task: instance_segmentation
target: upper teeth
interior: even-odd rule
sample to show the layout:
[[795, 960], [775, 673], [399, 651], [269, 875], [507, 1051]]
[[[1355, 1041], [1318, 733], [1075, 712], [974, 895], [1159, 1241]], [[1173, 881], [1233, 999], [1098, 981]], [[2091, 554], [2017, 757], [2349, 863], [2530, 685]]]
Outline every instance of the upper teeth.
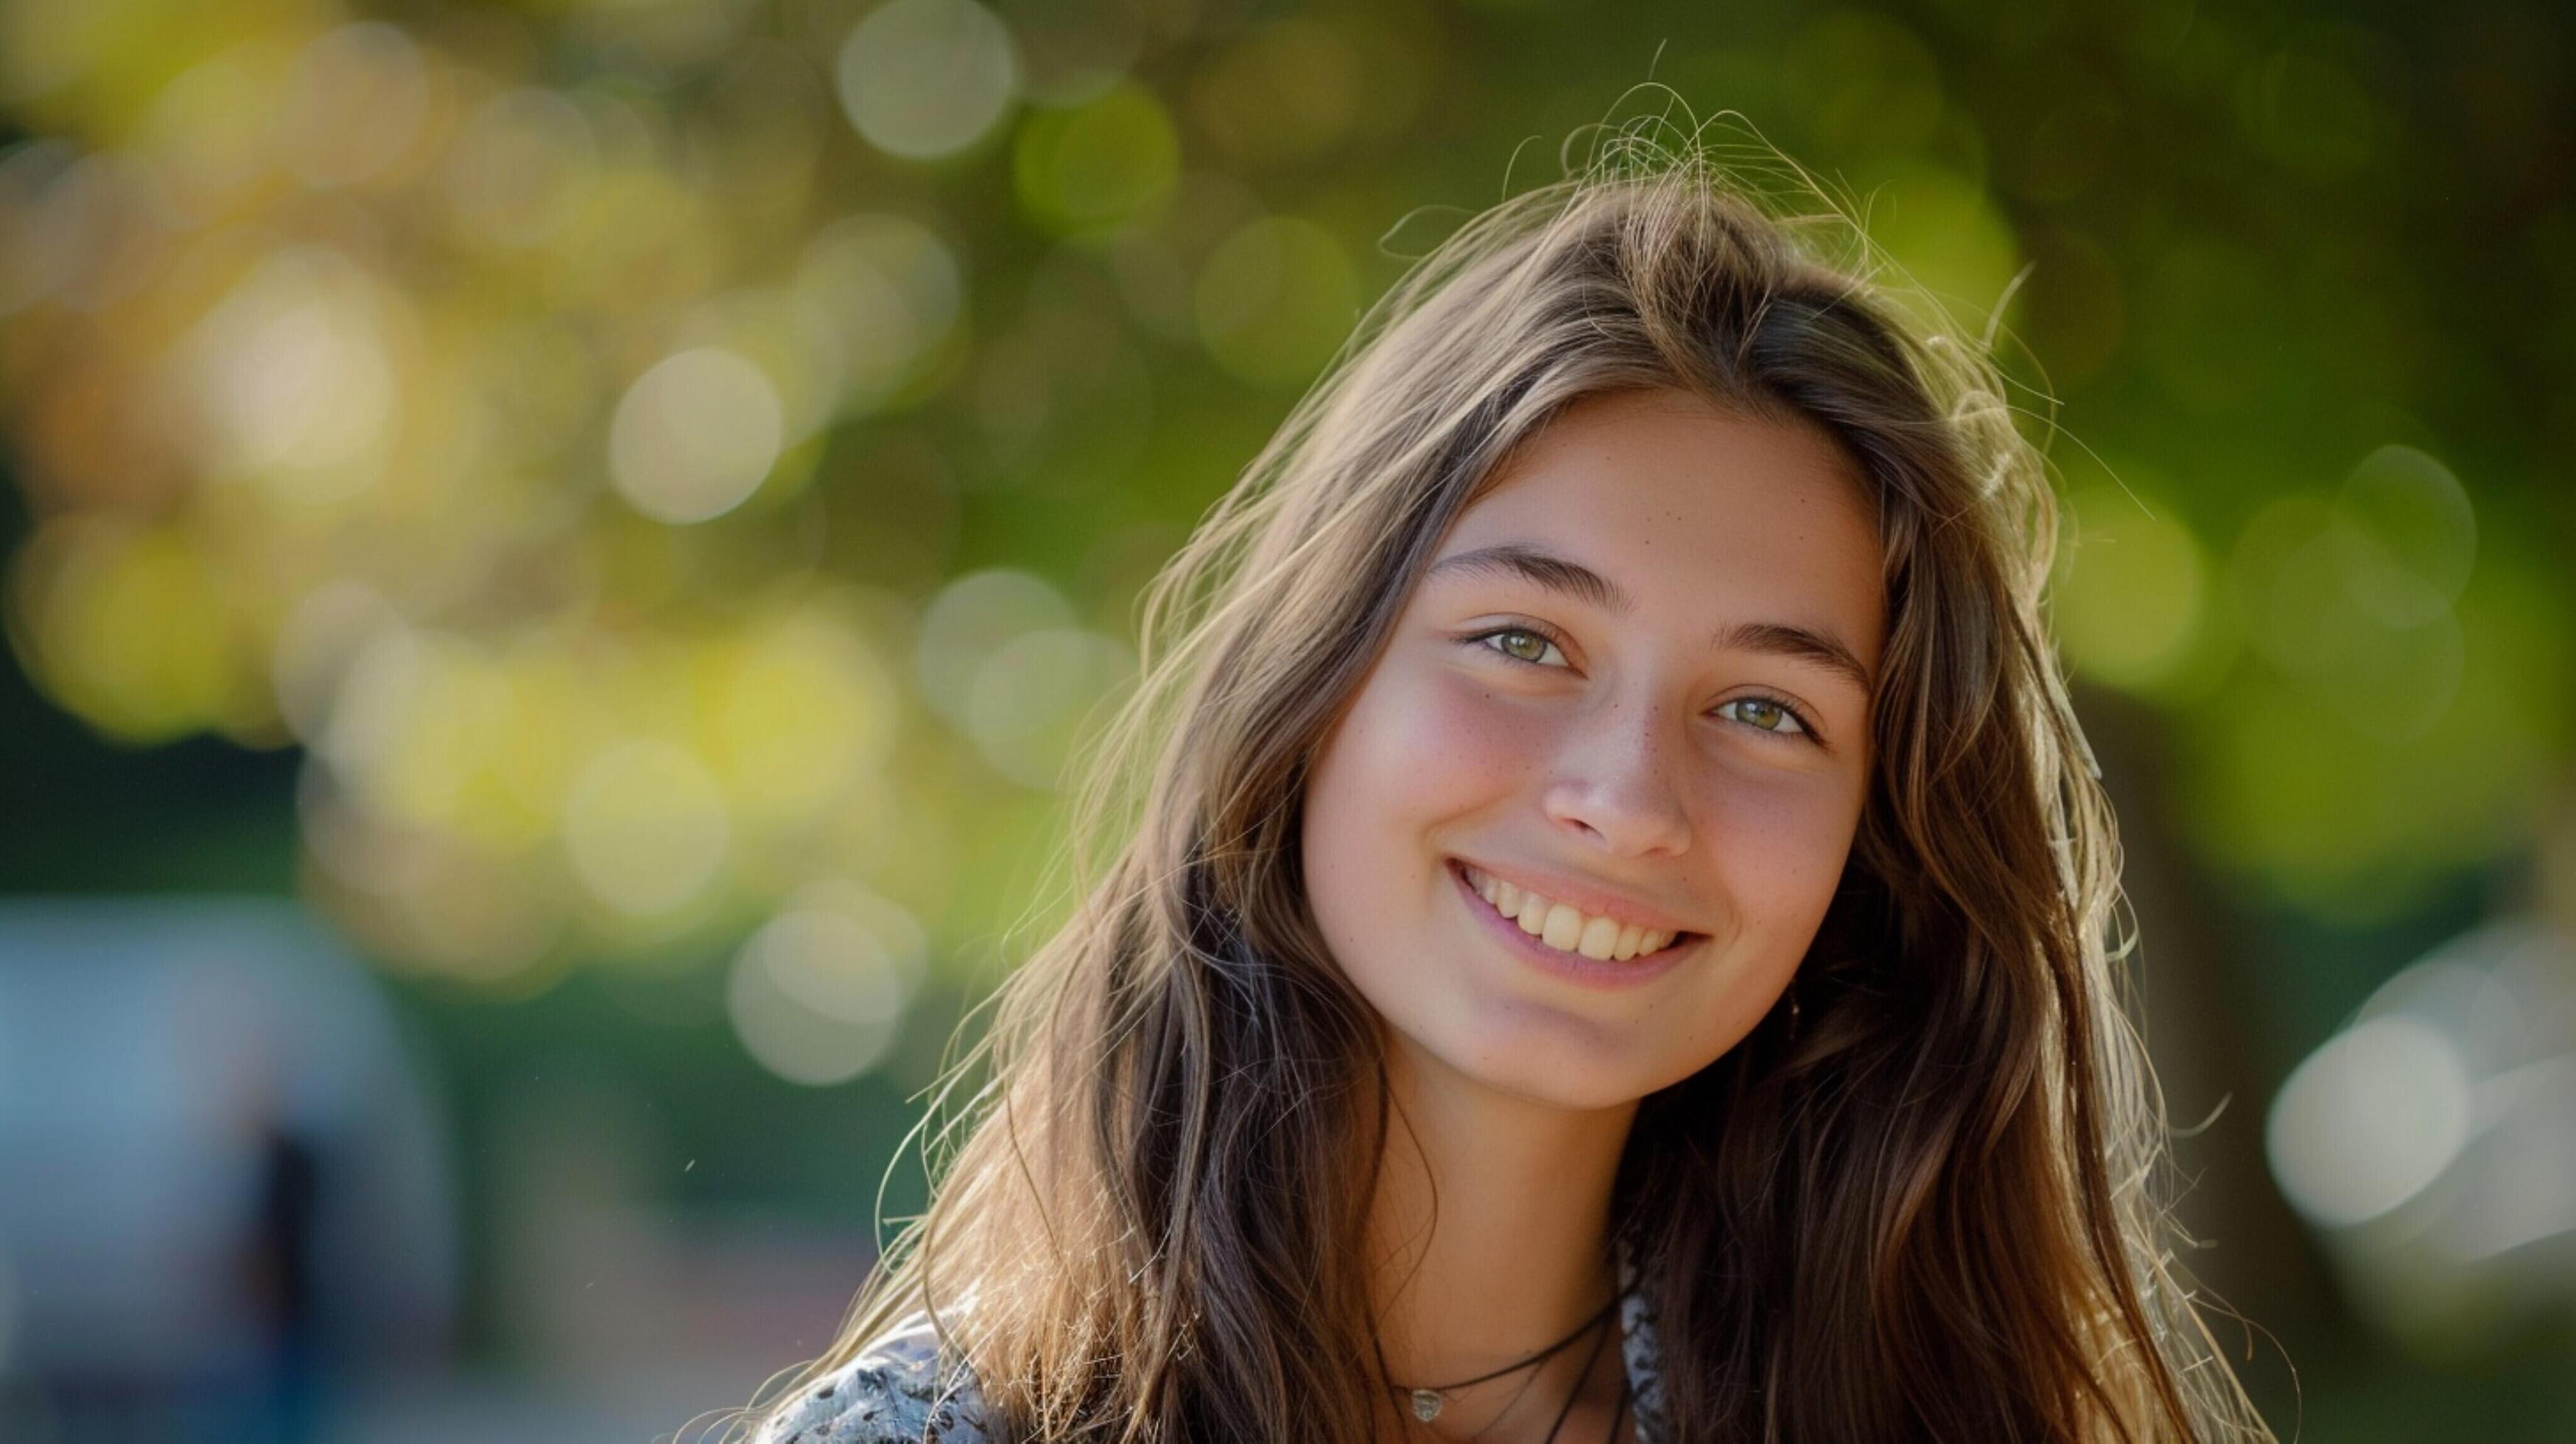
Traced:
[[1672, 931], [1649, 929], [1590, 914], [1467, 867], [1463, 871], [1473, 886], [1504, 917], [1515, 920], [1524, 931], [1561, 950], [1572, 951], [1597, 960], [1624, 960], [1662, 949], [1679, 934]]

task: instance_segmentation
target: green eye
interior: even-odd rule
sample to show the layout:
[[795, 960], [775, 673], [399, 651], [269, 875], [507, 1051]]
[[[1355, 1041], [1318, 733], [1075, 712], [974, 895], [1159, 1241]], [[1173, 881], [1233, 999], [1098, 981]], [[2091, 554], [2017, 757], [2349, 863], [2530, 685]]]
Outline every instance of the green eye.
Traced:
[[1552, 644], [1549, 640], [1532, 632], [1517, 629], [1498, 632], [1490, 635], [1499, 640], [1499, 649], [1519, 660], [1535, 663], [1541, 661]]
[[1745, 697], [1722, 705], [1727, 708], [1745, 708], [1749, 711], [1739, 718], [1757, 730], [1785, 735], [1795, 735], [1809, 731], [1795, 712], [1783, 704], [1764, 697]]

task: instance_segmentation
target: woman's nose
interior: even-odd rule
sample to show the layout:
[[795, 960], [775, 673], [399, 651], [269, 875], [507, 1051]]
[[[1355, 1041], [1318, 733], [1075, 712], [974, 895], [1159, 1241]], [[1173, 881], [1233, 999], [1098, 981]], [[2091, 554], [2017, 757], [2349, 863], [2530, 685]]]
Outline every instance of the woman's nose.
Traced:
[[1670, 734], [1671, 721], [1644, 707], [1623, 703], [1604, 706], [1582, 724], [1558, 754], [1543, 803], [1552, 820], [1585, 833], [1615, 855], [1627, 856], [1686, 851], [1691, 831], [1688, 809], [1671, 773], [1680, 741]]

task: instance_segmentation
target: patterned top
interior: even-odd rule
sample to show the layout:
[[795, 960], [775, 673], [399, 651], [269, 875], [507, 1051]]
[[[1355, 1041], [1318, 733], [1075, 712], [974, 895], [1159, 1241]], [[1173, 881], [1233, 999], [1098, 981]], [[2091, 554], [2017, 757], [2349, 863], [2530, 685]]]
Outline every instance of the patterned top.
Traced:
[[[937, 1337], [926, 1313], [916, 1312], [871, 1342], [850, 1361], [816, 1383], [759, 1433], [753, 1444], [989, 1444], [983, 1405], [969, 1368], [961, 1360], [940, 1371]], [[1631, 1391], [1636, 1444], [1668, 1444], [1660, 1344], [1624, 1240], [1617, 1249], [1623, 1360]]]

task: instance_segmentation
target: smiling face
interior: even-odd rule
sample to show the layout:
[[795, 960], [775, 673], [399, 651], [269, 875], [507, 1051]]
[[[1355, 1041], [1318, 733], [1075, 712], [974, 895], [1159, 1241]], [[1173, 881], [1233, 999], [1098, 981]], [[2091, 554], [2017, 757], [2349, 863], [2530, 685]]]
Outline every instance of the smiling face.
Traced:
[[[1820, 431], [1734, 416], [1678, 392], [1594, 396], [1570, 406], [1529, 442], [1451, 528], [1356, 697], [1325, 740], [1308, 783], [1301, 852], [1315, 918], [1347, 977], [1386, 1021], [1399, 1066], [1443, 1068], [1504, 1093], [1570, 1108], [1620, 1107], [1694, 1073], [1733, 1047], [1774, 1004], [1826, 915], [1854, 836], [1870, 777], [1870, 690], [1885, 632], [1879, 544], [1851, 465]], [[1663, 950], [1628, 956], [1661, 930], [1679, 934]]]

